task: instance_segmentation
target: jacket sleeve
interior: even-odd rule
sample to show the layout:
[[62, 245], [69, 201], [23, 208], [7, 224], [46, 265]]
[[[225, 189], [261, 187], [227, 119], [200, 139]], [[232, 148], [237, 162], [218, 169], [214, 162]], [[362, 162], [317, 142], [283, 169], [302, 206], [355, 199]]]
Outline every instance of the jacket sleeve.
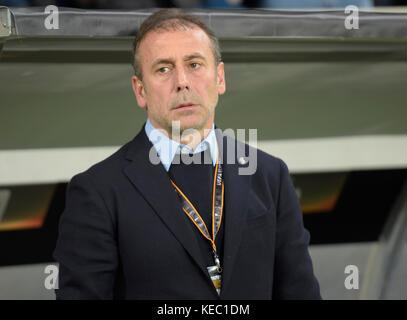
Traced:
[[294, 299], [298, 300], [313, 299], [321, 299], [319, 284], [313, 272], [313, 268], [311, 259], [308, 249], [310, 238], [309, 232], [304, 228], [302, 210], [294, 187], [289, 175], [288, 169], [285, 163], [280, 160], [280, 186], [277, 203], [276, 244], [276, 251], [274, 271], [273, 292], [273, 299]]
[[97, 191], [91, 180], [91, 176], [86, 172], [74, 176], [68, 185], [65, 209], [60, 219], [58, 240], [54, 252], [54, 257], [59, 264], [59, 280], [58, 287], [55, 291], [57, 299], [112, 299], [116, 271], [118, 263], [118, 258], [113, 219], [105, 204], [104, 200]]

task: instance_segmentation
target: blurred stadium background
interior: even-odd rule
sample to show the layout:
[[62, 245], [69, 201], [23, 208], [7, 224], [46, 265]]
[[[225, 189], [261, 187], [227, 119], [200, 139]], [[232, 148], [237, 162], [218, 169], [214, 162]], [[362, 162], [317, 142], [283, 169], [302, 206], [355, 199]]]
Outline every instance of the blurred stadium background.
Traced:
[[[182, 7], [198, 15], [212, 27], [220, 39], [227, 80], [227, 94], [221, 97], [217, 110], [216, 123], [221, 129], [258, 128], [258, 147], [287, 161], [302, 206], [305, 226], [312, 233], [310, 250], [323, 299], [407, 299], [407, 124], [407, 1], [334, 1], [238, 1], [125, 1], [88, 0], [76, 1], [0, 1], [0, 299], [55, 299], [54, 291], [44, 288], [45, 266], [53, 263], [51, 254], [55, 244], [59, 216], [63, 209], [66, 185], [72, 176], [109, 155], [136, 135], [145, 120], [145, 113], [137, 107], [131, 88], [131, 40], [141, 22], [157, 7]], [[59, 7], [59, 29], [47, 30], [44, 26], [44, 6], [53, 4]], [[359, 29], [346, 30], [344, 8], [348, 5], [359, 6]], [[345, 268], [353, 264], [359, 269], [359, 289], [345, 289]]]

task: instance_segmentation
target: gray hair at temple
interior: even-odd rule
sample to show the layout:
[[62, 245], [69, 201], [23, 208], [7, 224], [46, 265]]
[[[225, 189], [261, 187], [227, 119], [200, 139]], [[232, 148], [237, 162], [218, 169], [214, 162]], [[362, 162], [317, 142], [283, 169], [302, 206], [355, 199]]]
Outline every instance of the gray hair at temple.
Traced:
[[213, 31], [203, 22], [198, 18], [175, 8], [171, 8], [169, 9], [165, 9], [158, 11], [145, 20], [140, 27], [133, 43], [133, 66], [136, 76], [142, 81], [142, 74], [141, 67], [138, 55], [138, 49], [141, 42], [148, 32], [152, 31], [161, 30], [171, 31], [180, 30], [186, 30], [197, 27], [203, 30], [208, 36], [211, 42], [216, 67], [221, 61], [221, 56], [219, 42]]

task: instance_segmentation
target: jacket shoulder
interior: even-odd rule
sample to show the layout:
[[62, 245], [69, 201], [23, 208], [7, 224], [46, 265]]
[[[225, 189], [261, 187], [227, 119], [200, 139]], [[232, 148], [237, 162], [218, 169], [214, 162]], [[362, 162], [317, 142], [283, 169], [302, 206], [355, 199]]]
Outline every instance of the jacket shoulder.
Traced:
[[78, 177], [87, 176], [91, 177], [95, 184], [100, 186], [110, 181], [116, 177], [117, 178], [121, 171], [128, 161], [126, 158], [126, 155], [132, 141], [129, 141], [112, 154], [104, 159], [94, 164], [87, 169], [77, 173], [73, 176], [71, 180]]

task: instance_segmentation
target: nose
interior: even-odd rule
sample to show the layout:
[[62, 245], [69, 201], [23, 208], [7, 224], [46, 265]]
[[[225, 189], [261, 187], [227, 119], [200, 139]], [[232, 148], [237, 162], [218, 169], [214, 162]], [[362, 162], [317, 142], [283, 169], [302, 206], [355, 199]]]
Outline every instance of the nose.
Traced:
[[177, 68], [176, 77], [176, 82], [177, 92], [185, 90], [189, 90], [189, 85], [186, 72], [185, 71], [183, 67], [179, 67]]

